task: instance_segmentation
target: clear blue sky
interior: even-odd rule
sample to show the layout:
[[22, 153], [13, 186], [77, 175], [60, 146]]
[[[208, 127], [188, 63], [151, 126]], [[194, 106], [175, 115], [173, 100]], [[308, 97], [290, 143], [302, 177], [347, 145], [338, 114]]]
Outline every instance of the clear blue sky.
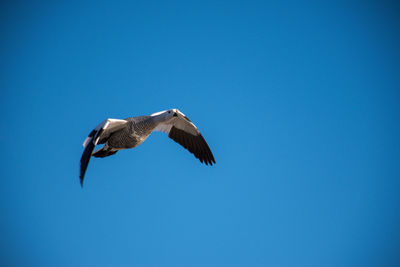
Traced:
[[[11, 1], [0, 6], [0, 115], [0, 161], [0, 262], [2, 266], [400, 266], [400, 64], [399, 5], [385, 1], [320, 1], [137, 1], [49, 2]], [[179, 108], [198, 126], [213, 151], [217, 164], [212, 167], [206, 166], [162, 133], [156, 133], [140, 146], [103, 159], [92, 159], [88, 169], [84, 189], [80, 188], [78, 175], [83, 139], [104, 118], [121, 118], [148, 114], [169, 108]]]

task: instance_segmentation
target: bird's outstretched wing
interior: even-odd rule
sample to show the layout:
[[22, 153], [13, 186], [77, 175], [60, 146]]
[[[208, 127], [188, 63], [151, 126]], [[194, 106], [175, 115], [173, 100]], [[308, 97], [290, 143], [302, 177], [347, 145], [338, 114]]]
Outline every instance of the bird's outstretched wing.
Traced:
[[183, 113], [176, 109], [176, 115], [173, 119], [166, 123], [162, 123], [156, 127], [153, 131], [160, 131], [168, 134], [169, 137], [181, 145], [191, 153], [203, 163], [213, 165], [213, 163], [216, 163], [213, 155], [208, 145], [198, 129]]
[[91, 132], [85, 140], [82, 146], [85, 148], [80, 161], [80, 182], [83, 187], [83, 182], [84, 176], [90, 160], [92, 153], [96, 145], [103, 143], [109, 138], [112, 133], [121, 129], [127, 125], [128, 121], [124, 120], [114, 119], [106, 119], [101, 123], [93, 130]]

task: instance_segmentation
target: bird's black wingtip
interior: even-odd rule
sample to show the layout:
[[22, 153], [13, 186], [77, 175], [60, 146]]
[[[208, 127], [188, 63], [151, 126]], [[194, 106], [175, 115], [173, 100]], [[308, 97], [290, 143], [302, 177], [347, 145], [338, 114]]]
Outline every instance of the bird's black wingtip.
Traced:
[[80, 177], [80, 183], [82, 189], [83, 187], [83, 179], [84, 178]]

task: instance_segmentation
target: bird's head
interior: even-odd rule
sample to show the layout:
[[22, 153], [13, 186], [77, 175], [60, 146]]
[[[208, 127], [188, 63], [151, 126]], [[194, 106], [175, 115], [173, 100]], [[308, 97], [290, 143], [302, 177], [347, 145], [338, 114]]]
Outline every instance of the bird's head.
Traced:
[[177, 109], [171, 109], [166, 111], [167, 114], [166, 114], [168, 118], [170, 118], [177, 117], [178, 115]]
[[173, 118], [178, 116], [178, 112], [177, 109], [170, 109], [168, 110], [162, 111], [151, 114], [151, 116], [157, 117], [163, 121], [167, 121]]

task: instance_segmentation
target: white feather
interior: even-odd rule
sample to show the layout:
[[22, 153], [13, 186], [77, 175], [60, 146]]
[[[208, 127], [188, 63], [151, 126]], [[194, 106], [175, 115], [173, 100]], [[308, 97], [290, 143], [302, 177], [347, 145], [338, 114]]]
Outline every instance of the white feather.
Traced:
[[165, 112], [166, 112], [166, 110], [162, 110], [164, 111], [160, 111], [152, 114], [149, 116], [156, 116], [161, 114]]
[[158, 131], [163, 132], [167, 134], [169, 134], [170, 131], [172, 127], [172, 124], [168, 124], [160, 123], [159, 125], [155, 127], [153, 131]]

